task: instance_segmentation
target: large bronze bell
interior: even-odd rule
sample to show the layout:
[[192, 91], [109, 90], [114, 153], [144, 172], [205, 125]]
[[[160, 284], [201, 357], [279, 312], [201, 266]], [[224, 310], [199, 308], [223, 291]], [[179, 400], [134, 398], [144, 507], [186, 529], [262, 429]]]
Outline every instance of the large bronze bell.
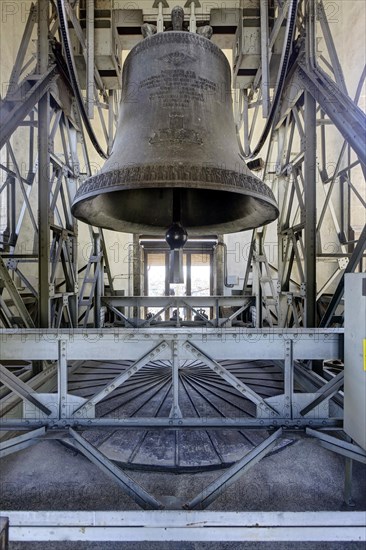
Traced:
[[175, 30], [148, 36], [131, 50], [124, 65], [119, 123], [111, 155], [100, 172], [86, 180], [78, 190], [72, 208], [74, 216], [92, 225], [124, 232], [164, 235], [173, 222], [179, 222], [190, 235], [229, 233], [259, 227], [276, 219], [278, 212], [276, 201], [270, 189], [248, 169], [239, 154], [232, 109], [230, 64], [221, 50], [203, 35]]

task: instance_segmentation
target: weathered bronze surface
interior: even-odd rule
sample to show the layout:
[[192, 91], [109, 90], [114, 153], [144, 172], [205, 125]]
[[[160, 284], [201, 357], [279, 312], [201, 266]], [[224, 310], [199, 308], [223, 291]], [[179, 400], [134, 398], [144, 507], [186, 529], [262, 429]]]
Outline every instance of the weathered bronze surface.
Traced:
[[100, 172], [86, 180], [77, 193], [72, 210], [76, 217], [90, 224], [119, 231], [163, 235], [173, 222], [173, 191], [180, 187], [181, 218], [180, 222], [190, 235], [236, 232], [260, 226], [275, 220], [278, 215], [277, 205], [271, 190], [247, 168], [239, 155], [232, 109], [231, 82], [230, 68], [225, 56], [219, 48], [202, 35], [180, 31], [172, 31], [150, 35], [132, 49], [125, 62], [123, 73], [123, 93], [118, 127], [112, 153]]

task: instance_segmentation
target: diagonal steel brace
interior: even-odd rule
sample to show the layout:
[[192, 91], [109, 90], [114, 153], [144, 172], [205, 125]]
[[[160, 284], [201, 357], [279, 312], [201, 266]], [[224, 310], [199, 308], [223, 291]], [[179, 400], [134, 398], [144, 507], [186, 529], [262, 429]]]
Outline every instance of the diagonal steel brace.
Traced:
[[323, 386], [314, 394], [317, 397], [299, 412], [303, 416], [304, 416], [313, 409], [327, 399], [331, 398], [334, 394], [338, 392], [340, 388], [344, 385], [344, 372], [342, 371], [333, 379], [328, 382]]
[[86, 457], [110, 477], [116, 481], [121, 488], [138, 504], [145, 509], [162, 509], [163, 505], [126, 474], [111, 461], [104, 456], [101, 452], [94, 447], [78, 433], [70, 427], [69, 432], [73, 439], [74, 446]]
[[263, 411], [267, 411], [270, 416], [279, 416], [279, 413], [273, 408], [260, 396], [247, 385], [241, 381], [233, 374], [216, 361], [207, 355], [197, 347], [189, 342], [187, 340], [183, 345], [192, 355], [196, 359], [200, 360], [212, 370], [231, 385], [245, 397], [260, 407]]
[[18, 451], [38, 443], [41, 438], [46, 434], [46, 427], [42, 427], [25, 433], [0, 443], [0, 458], [4, 457]]
[[74, 413], [75, 416], [82, 416], [87, 411], [94, 406], [121, 385], [153, 359], [156, 359], [159, 354], [166, 349], [168, 344], [164, 341], [162, 341], [139, 359], [132, 364], [128, 369], [118, 376], [108, 384], [104, 388], [89, 399], [78, 409]]
[[7, 369], [0, 363], [1, 382], [6, 385], [10, 389], [24, 400], [29, 402], [48, 416], [53, 412], [35, 397], [35, 393], [29, 386], [16, 376]]
[[280, 428], [256, 447], [248, 453], [240, 460], [232, 466], [223, 474], [210, 484], [200, 493], [189, 502], [184, 505], [183, 508], [188, 509], [206, 508], [211, 503], [219, 496], [222, 494], [223, 489], [227, 489], [229, 487], [239, 478], [254, 465], [262, 459], [275, 445], [282, 434], [282, 428]]

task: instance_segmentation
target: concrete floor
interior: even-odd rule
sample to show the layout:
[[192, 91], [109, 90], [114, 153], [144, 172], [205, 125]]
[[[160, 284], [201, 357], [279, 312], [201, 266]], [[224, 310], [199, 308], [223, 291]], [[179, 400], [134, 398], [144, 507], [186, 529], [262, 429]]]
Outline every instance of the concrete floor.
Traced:
[[[1, 509], [9, 510], [138, 510], [138, 506], [104, 474], [81, 455], [64, 447], [57, 441], [49, 440], [0, 460], [1, 482]], [[242, 477], [234, 486], [223, 492], [209, 508], [210, 510], [277, 511], [343, 510], [344, 459], [324, 449], [314, 440], [299, 438], [294, 444], [278, 453], [265, 458]], [[10, 543], [10, 550], [75, 550], [103, 549], [108, 550], [197, 550], [272, 549], [320, 550], [365, 549], [365, 543], [299, 543], [190, 543], [132, 543], [128, 542], [112, 543], [15, 543]], [[145, 489], [158, 497], [174, 496], [183, 501], [191, 498], [221, 473], [216, 471], [191, 475], [182, 475], [141, 472], [129, 472]], [[354, 510], [366, 510], [366, 466], [354, 463]]]

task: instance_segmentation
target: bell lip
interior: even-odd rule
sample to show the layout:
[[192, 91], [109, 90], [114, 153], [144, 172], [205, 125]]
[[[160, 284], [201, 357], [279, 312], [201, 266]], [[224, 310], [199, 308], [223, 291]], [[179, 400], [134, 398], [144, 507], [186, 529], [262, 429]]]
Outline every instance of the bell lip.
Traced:
[[73, 214], [77, 205], [98, 195], [120, 191], [177, 187], [181, 188], [204, 189], [219, 191], [225, 191], [258, 198], [278, 208], [277, 202], [271, 189], [261, 180], [252, 174], [240, 173], [233, 170], [222, 168], [205, 167], [193, 165], [174, 164], [170, 165], [141, 165], [113, 170], [89, 177], [79, 188], [74, 198], [71, 210]]
[[[267, 206], [266, 218], [259, 224], [245, 226], [245, 217], [239, 217], [235, 220], [222, 221], [217, 223], [198, 226], [191, 225], [186, 227], [189, 235], [200, 235], [210, 233], [213, 229], [214, 233], [231, 233], [254, 229], [272, 222], [279, 216], [278, 206], [271, 189], [257, 177], [251, 174], [243, 174], [225, 169], [210, 169], [206, 167], [192, 166], [170, 166], [175, 175], [185, 175], [187, 180], [172, 178], [166, 165], [159, 168], [164, 168], [163, 175], [170, 176], [164, 179], [151, 176], [152, 169], [157, 174], [159, 166], [141, 165], [137, 167], [111, 171], [91, 177], [83, 183], [74, 199], [71, 210], [73, 215], [86, 223], [112, 230], [131, 233], [145, 233], [160, 235], [166, 230], [167, 226], [150, 225], [145, 222], [129, 221], [123, 219], [111, 218], [110, 223], [106, 223], [106, 218], [98, 224], [98, 215], [91, 215], [87, 213], [87, 207], [83, 213], [83, 204], [89, 202], [101, 195], [108, 194], [112, 196], [116, 193], [134, 190], [147, 190], [179, 188], [196, 190], [200, 189], [225, 192], [249, 197], [258, 200]], [[148, 173], [150, 176], [150, 182], [136, 176]], [[206, 181], [198, 177], [193, 181], [193, 174], [204, 176]], [[120, 177], [122, 171], [126, 179], [122, 183]], [[131, 171], [134, 170], [135, 180]], [[207, 181], [211, 176], [212, 181]], [[228, 183], [231, 179], [232, 184]]]
[[[123, 184], [113, 187], [113, 189], [108, 188], [95, 190], [84, 194], [77, 197], [76, 195], [71, 207], [71, 211], [73, 215], [78, 205], [84, 202], [104, 194], [110, 194], [121, 191], [126, 191], [156, 189], [158, 188], [163, 189], [178, 188], [187, 189], [186, 182], [174, 182], [174, 185], [168, 182], [160, 181], [154, 181], [141, 184], [132, 181], [129, 185]], [[191, 182], [190, 189], [205, 189], [215, 191], [224, 191], [230, 193], [249, 196], [263, 201], [278, 209], [277, 202], [274, 197], [266, 196], [261, 193], [242, 188], [234, 188], [233, 186], [227, 185], [223, 189], [223, 184], [219, 182], [204, 183], [200, 181], [195, 182]]]
[[[277, 206], [267, 203], [271, 208], [271, 216], [269, 216], [259, 224], [249, 225], [245, 226], [245, 218], [226, 222], [201, 226], [190, 226], [186, 227], [188, 238], [206, 235], [212, 235], [229, 234], [249, 231], [263, 227], [271, 223], [275, 222], [279, 215], [279, 210]], [[136, 223], [122, 220], [118, 220], [121, 226], [117, 227], [111, 225], [101, 224], [95, 219], [91, 222], [79, 215], [79, 220], [87, 224], [118, 232], [133, 234], [157, 236], [163, 237], [169, 226], [154, 226], [143, 223]], [[261, 200], [264, 202], [262, 196]]]

